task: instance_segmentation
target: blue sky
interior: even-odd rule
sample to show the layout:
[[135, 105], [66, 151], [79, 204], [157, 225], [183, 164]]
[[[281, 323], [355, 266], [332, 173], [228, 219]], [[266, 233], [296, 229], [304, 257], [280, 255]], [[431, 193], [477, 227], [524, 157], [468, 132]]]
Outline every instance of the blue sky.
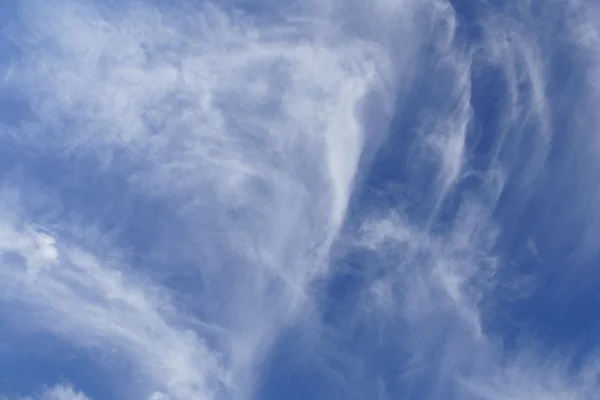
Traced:
[[600, 7], [592, 0], [513, 1], [460, 0], [180, 1], [26, 0], [5, 2], [0, 19], [0, 400], [270, 400], [274, 399], [583, 400], [600, 398], [598, 341], [600, 220], [600, 145], [598, 113], [600, 105]]

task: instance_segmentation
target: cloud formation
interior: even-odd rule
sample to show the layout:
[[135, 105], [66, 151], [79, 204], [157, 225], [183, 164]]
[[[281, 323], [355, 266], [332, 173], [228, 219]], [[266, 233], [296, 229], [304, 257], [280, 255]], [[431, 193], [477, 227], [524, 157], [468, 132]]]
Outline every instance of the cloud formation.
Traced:
[[72, 388], [68, 386], [59, 385], [51, 388], [47, 390], [41, 395], [40, 399], [43, 400], [90, 400], [85, 395], [80, 392], [76, 391]]
[[[565, 279], [571, 289], [598, 252], [596, 241], [595, 117], [598, 40], [595, 8], [584, 1], [552, 1], [543, 9], [533, 0], [511, 8], [478, 3], [470, 8], [457, 1], [337, 1], [276, 4], [167, 4], [149, 1], [103, 2], [30, 0], [20, 5], [19, 20], [3, 30], [12, 50], [3, 65], [1, 101], [11, 105], [13, 117], [3, 117], [0, 136], [7, 160], [0, 165], [5, 183], [0, 192], [0, 302], [9, 308], [0, 317], [27, 338], [41, 331], [65, 341], [79, 351], [98, 356], [113, 366], [131, 365], [131, 377], [113, 376], [114, 396], [155, 400], [260, 398], [286, 334], [298, 335], [295, 355], [331, 385], [356, 398], [503, 399], [591, 399], [598, 395], [596, 358], [589, 348], [583, 361], [571, 363], [567, 349], [553, 359], [531, 349], [539, 338], [525, 328], [509, 341], [516, 302], [543, 295], [547, 283]], [[94, 399], [58, 382], [38, 382], [40, 399]], [[565, 34], [557, 41], [556, 26]]]
[[[151, 385], [174, 399], [250, 397], [258, 366], [280, 329], [293, 321], [310, 306], [309, 283], [327, 272], [329, 250], [342, 223], [367, 132], [362, 126], [361, 108], [365, 98], [373, 95], [372, 105], [388, 106], [391, 99], [389, 56], [377, 42], [347, 37], [329, 24], [327, 15], [287, 16], [283, 21], [261, 24], [257, 17], [229, 13], [212, 4], [165, 9], [135, 1], [115, 9], [104, 5], [68, 1], [51, 4], [33, 1], [22, 7], [22, 26], [13, 27], [21, 51], [6, 86], [29, 105], [30, 118], [6, 128], [4, 135], [13, 146], [66, 163], [67, 179], [86, 179], [76, 166], [85, 163], [103, 174], [110, 174], [128, 184], [123, 195], [138, 198], [141, 206], [160, 201], [166, 216], [179, 222], [176, 239], [149, 233], [155, 257], [148, 266], [103, 259], [93, 239], [85, 249], [22, 220], [28, 212], [5, 224], [5, 254], [16, 254], [25, 259], [26, 269], [4, 268], [5, 297], [39, 308], [46, 317], [35, 321], [38, 329], [51, 330], [82, 346], [115, 346], [138, 363], [151, 379]], [[195, 311], [158, 311], [164, 308], [129, 274], [159, 276], [161, 280], [191, 278], [202, 290], [184, 303]], [[177, 318], [191, 318], [190, 325], [211, 327], [209, 333], [172, 326]], [[68, 210], [84, 223], [93, 224], [93, 211], [85, 207]], [[86, 225], [71, 228], [66, 238], [77, 238]], [[108, 247], [109, 254], [120, 253], [118, 248]], [[7, 257], [7, 265], [21, 261]], [[181, 271], [181, 263], [192, 270]], [[16, 215], [10, 208], [4, 214]]]

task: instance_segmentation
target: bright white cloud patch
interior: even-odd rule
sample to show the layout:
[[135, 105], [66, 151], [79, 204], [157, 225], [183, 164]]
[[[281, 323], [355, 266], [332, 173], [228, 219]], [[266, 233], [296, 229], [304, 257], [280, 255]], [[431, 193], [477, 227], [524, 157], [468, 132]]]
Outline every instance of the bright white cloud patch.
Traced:
[[[9, 111], [1, 115], [2, 175], [6, 181], [0, 194], [0, 320], [30, 342], [41, 332], [64, 342], [100, 366], [131, 372], [103, 377], [113, 398], [188, 400], [268, 398], [288, 382], [270, 377], [279, 373], [290, 379], [286, 394], [314, 398], [332, 398], [328, 388], [340, 398], [503, 399], [591, 399], [598, 395], [596, 359], [588, 354], [577, 365], [540, 356], [522, 360], [538, 337], [526, 328], [511, 336], [500, 322], [506, 303], [543, 293], [543, 282], [572, 276], [578, 271], [598, 253], [595, 237], [596, 162], [597, 40], [595, 9], [583, 1], [553, 1], [540, 8], [534, 0], [511, 7], [436, 0], [326, 1], [297, 4], [235, 3], [169, 4], [151, 1], [100, 2], [30, 0], [19, 4], [18, 18], [3, 30], [12, 54], [2, 58], [2, 98]], [[56, 377], [32, 377], [31, 389], [15, 398], [99, 400], [81, 374], [65, 372], [66, 380], [83, 391], [57, 384]], [[301, 349], [284, 349], [290, 331]]]
[[71, 387], [59, 385], [47, 390], [40, 398], [42, 400], [89, 400], [83, 393], [76, 391]]

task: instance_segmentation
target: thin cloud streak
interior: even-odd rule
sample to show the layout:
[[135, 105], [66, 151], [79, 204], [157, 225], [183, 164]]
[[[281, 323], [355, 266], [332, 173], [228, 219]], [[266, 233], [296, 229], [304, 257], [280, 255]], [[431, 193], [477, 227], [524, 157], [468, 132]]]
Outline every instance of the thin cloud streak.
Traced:
[[[547, 398], [588, 400], [598, 396], [596, 356], [577, 368], [533, 354], [529, 345], [511, 350], [491, 323], [500, 286], [523, 287], [525, 279], [508, 274], [512, 262], [505, 246], [528, 216], [536, 223], [520, 245], [542, 261], [553, 241], [564, 242], [567, 234], [549, 235], [567, 221], [580, 240], [571, 252], [575, 261], [590, 260], [598, 251], [596, 243], [594, 151], [595, 145], [597, 55], [600, 34], [587, 2], [552, 1], [542, 13], [530, 2], [477, 15], [475, 39], [467, 36], [463, 15], [448, 1], [322, 2], [272, 10], [265, 18], [208, 3], [165, 7], [137, 1], [111, 6], [75, 1], [27, 1], [22, 8], [22, 23], [10, 35], [21, 50], [2, 86], [30, 106], [30, 120], [8, 126], [2, 139], [18, 149], [62, 161], [74, 167], [68, 174], [85, 179], [90, 164], [94, 174], [115, 176], [127, 183], [125, 196], [161, 204], [161, 218], [179, 226], [175, 238], [150, 232], [152, 252], [142, 264], [116, 241], [108, 241], [101, 233], [84, 240], [96, 210], [70, 209], [82, 222], [77, 224], [49, 216], [38, 217], [28, 206], [25, 189], [4, 187], [0, 200], [0, 300], [16, 310], [3, 318], [16, 325], [47, 331], [89, 352], [114, 348], [143, 372], [145, 380], [132, 389], [149, 399], [249, 399], [258, 393], [264, 367], [281, 332], [303, 323], [314, 351], [339, 355], [347, 363], [338, 369], [323, 361], [323, 369], [357, 398], [405, 398], [494, 400]], [[394, 200], [348, 212], [391, 132], [393, 118], [409, 120], [400, 132], [403, 158], [393, 165], [411, 176], [382, 190]], [[336, 279], [332, 249], [360, 253], [359, 284], [343, 314], [327, 320], [320, 289]], [[575, 54], [590, 89], [570, 88], [567, 106], [555, 95], [553, 59], [555, 52], [552, 22], [565, 15], [566, 38], [559, 44]], [[487, 122], [477, 93], [486, 74], [493, 75], [502, 88]], [[573, 185], [579, 190], [558, 205], [543, 195]], [[76, 390], [56, 385], [49, 395], [80, 400]], [[379, 352], [395, 367], [391, 377], [369, 354]], [[362, 337], [361, 346], [338, 350], [345, 337]], [[189, 293], [178, 293], [175, 279], [197, 282]], [[572, 123], [573, 144], [561, 150], [565, 126]], [[39, 318], [25, 322], [32, 308]], [[540, 204], [533, 218], [530, 204]]]
[[[371, 95], [371, 104], [390, 110], [392, 88], [383, 85], [393, 81], [389, 55], [379, 43], [345, 35], [325, 14], [260, 25], [252, 16], [230, 15], [213, 4], [165, 10], [135, 1], [114, 9], [85, 2], [62, 1], [51, 4], [32, 0], [22, 8], [23, 24], [12, 36], [23, 51], [7, 84], [30, 105], [34, 120], [12, 128], [14, 145], [66, 159], [92, 160], [98, 170], [124, 176], [138, 196], [164, 201], [169, 215], [185, 215], [179, 238], [155, 241], [155, 253], [165, 253], [174, 245], [185, 244], [188, 260], [196, 257], [192, 270], [179, 271], [176, 262], [169, 262], [168, 270], [150, 271], [153, 275], [184, 276], [197, 280], [207, 290], [192, 296], [200, 324], [218, 327], [212, 335], [175, 326], [172, 320], [189, 317], [185, 309], [164, 313], [145, 287], [129, 277], [132, 271], [144, 276], [145, 265], [117, 265], [95, 253], [93, 244], [86, 250], [36, 228], [20, 228], [28, 212], [4, 226], [6, 250], [25, 259], [26, 269], [4, 268], [5, 302], [25, 302], [46, 315], [36, 324], [81, 346], [90, 343], [99, 348], [116, 346], [148, 373], [151, 387], [174, 399], [250, 398], [261, 362], [280, 329], [311, 313], [310, 283], [327, 273], [330, 248], [345, 218], [346, 209], [365, 142], [360, 106]], [[56, 319], [61, 322], [59, 332], [54, 329]]]
[[[203, 341], [188, 328], [176, 326], [177, 316], [159, 291], [136, 282], [116, 258], [93, 254], [80, 247], [61, 240], [55, 234], [46, 232], [13, 210], [4, 209], [1, 216], [0, 243], [2, 258], [2, 300], [10, 302], [26, 316], [28, 308], [36, 310], [35, 319], [20, 320], [23, 316], [15, 311], [10, 315], [24, 332], [42, 329], [68, 340], [76, 346], [92, 351], [112, 349], [131, 358], [152, 380], [158, 389], [169, 393], [175, 398], [215, 398], [220, 385], [228, 385], [219, 363]], [[18, 198], [14, 192], [2, 193], [3, 204], [12, 203]]]
[[[494, 295], [502, 284], [521, 288], [525, 283], [503, 281], [512, 262], [503, 251], [502, 242], [529, 205], [551, 183], [568, 184], [570, 177], [554, 174], [552, 161], [559, 160], [570, 166], [578, 156], [567, 148], [562, 152], [555, 147], [564, 139], [556, 134], [554, 124], [563, 123], [553, 113], [564, 112], [556, 98], [548, 93], [552, 70], [548, 60], [556, 50], [547, 34], [554, 33], [529, 14], [535, 11], [524, 6], [483, 16], [476, 23], [480, 30], [473, 43], [467, 45], [461, 31], [449, 29], [434, 45], [433, 70], [444, 72], [444, 88], [449, 87], [449, 96], [428, 98], [432, 110], [407, 133], [400, 133], [416, 143], [408, 156], [411, 172], [422, 179], [409, 180], [399, 189], [392, 206], [375, 202], [371, 214], [363, 220], [352, 242], [358, 251], [368, 251], [367, 271], [362, 273], [364, 295], [351, 324], [336, 326], [336, 331], [355, 330], [372, 332], [372, 346], [365, 346], [365, 352], [394, 348], [387, 340], [396, 340], [396, 362], [403, 366], [402, 378], [395, 381], [395, 395], [411, 398], [452, 398], [485, 400], [550, 398], [563, 399], [590, 399], [598, 396], [596, 358], [592, 355], [584, 365], [569, 368], [567, 362], [559, 359], [550, 364], [542, 357], [530, 357], [527, 363], [511, 354], [531, 354], [527, 346], [517, 349], [504, 348], [501, 335], [492, 328]], [[504, 96], [493, 104], [499, 114], [494, 125], [481, 132], [478, 98], [473, 100], [473, 83], [490, 71], [501, 75]], [[562, 203], [561, 214], [550, 214], [542, 207], [546, 219], [539, 225], [558, 229], [564, 218], [585, 218], [588, 226], [595, 224], [588, 213], [574, 206], [595, 191], [595, 174], [585, 173], [577, 179], [587, 186]], [[565, 8], [573, 15], [578, 3], [552, 2], [542, 16], [548, 20]], [[568, 133], [574, 142], [591, 144], [593, 140], [586, 125]], [[574, 32], [585, 31], [588, 41], [592, 36], [588, 20], [573, 18], [569, 21]], [[573, 34], [564, 43], [580, 53], [582, 40]], [[444, 26], [457, 28], [456, 15], [452, 12], [443, 14]], [[597, 103], [579, 91], [574, 98], [593, 109]], [[591, 160], [578, 161], [575, 173], [593, 165]], [[571, 253], [577, 254], [589, 245], [583, 240]], [[473, 149], [484, 145], [485, 162]], [[562, 234], [551, 240], [571, 240]], [[584, 66], [594, 70], [595, 61]], [[524, 332], [523, 339], [536, 341]], [[390, 337], [382, 341], [381, 332]], [[359, 352], [358, 359], [367, 357]]]

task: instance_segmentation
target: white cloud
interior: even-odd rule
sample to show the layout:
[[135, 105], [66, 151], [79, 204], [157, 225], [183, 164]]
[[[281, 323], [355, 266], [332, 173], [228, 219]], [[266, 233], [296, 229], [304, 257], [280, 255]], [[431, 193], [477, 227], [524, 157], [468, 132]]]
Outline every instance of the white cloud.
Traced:
[[[170, 392], [174, 399], [201, 398], [213, 398], [225, 381], [217, 355], [194, 332], [177, 322], [180, 318], [162, 295], [155, 289], [134, 278], [134, 272], [109, 254], [93, 254], [78, 246], [61, 240], [57, 234], [42, 233], [29, 227], [19, 228], [13, 221], [23, 222], [23, 218], [5, 211], [0, 217], [0, 228], [6, 240], [2, 242], [1, 298], [17, 307], [13, 315], [24, 330], [42, 329], [68, 340], [78, 347], [93, 351], [114, 349], [115, 362], [120, 358], [115, 354], [124, 354], [138, 365], [151, 381], [153, 387]], [[42, 398], [54, 399], [69, 393], [59, 387]], [[32, 262], [40, 271], [33, 276], [29, 273]], [[35, 319], [28, 318], [28, 310], [36, 310]]]
[[[109, 6], [77, 1], [31, 1], [24, 2], [21, 24], [11, 34], [23, 52], [4, 73], [3, 83], [31, 107], [32, 119], [9, 128], [15, 148], [72, 162], [74, 175], [87, 173], [76, 168], [82, 160], [100, 173], [108, 171], [128, 183], [127, 189], [144, 201], [160, 200], [168, 220], [179, 227], [173, 238], [154, 234], [149, 265], [130, 263], [119, 243], [107, 243], [104, 233], [90, 234], [86, 224], [36, 216], [26, 202], [5, 188], [0, 200], [0, 300], [16, 307], [9, 320], [26, 328], [45, 330], [91, 352], [114, 350], [115, 361], [124, 356], [140, 369], [145, 379], [137, 390], [151, 400], [252, 398], [264, 359], [282, 329], [300, 319], [313, 317], [316, 305], [312, 282], [329, 274], [330, 252], [344, 222], [356, 179], [384, 139], [395, 107], [409, 107], [414, 75], [436, 83], [414, 128], [403, 134], [410, 146], [406, 162], [412, 175], [396, 205], [364, 214], [354, 245], [371, 253], [358, 314], [390, 331], [404, 353], [389, 356], [406, 365], [399, 379], [408, 381], [424, 373], [431, 381], [431, 398], [444, 398], [445, 389], [459, 387], [467, 398], [489, 400], [549, 398], [586, 400], [598, 391], [590, 378], [593, 362], [573, 378], [565, 368], [549, 368], [541, 356], [524, 365], [520, 360], [501, 361], [503, 350], [484, 326], [486, 309], [481, 304], [504, 261], [495, 248], [502, 226], [495, 213], [507, 182], [520, 189], [508, 202], [520, 209], [542, 185], [555, 134], [547, 85], [549, 71], [543, 34], [507, 15], [486, 16], [479, 46], [466, 47], [457, 15], [447, 1], [323, 2], [298, 6], [301, 16], [277, 9], [278, 19], [260, 19], [249, 14], [233, 14], [215, 5], [161, 7], [138, 2]], [[471, 170], [470, 136], [474, 129], [473, 80], [483, 67], [495, 69], [504, 78], [505, 94], [487, 166]], [[573, 33], [578, 45], [596, 49], [594, 24], [574, 19]], [[197, 282], [198, 293], [174, 293], [157, 276]], [[58, 385], [41, 399], [85, 399], [85, 395]], [[380, 397], [393, 397], [391, 385], [374, 375]], [[467, 178], [476, 180], [477, 191], [459, 192]], [[430, 71], [415, 71], [422, 57]], [[94, 210], [68, 210], [73, 214], [94, 214]], [[37, 319], [29, 321], [26, 310], [35, 309]], [[177, 294], [189, 296], [189, 302], [174, 300]], [[536, 237], [536, 255], [544, 251]], [[347, 333], [344, 325], [331, 335]], [[347, 387], [353, 380], [341, 377]]]
[[[59, 384], [52, 387], [46, 388], [39, 394], [34, 397], [29, 397], [21, 398], [18, 400], [91, 400], [85, 394], [75, 389], [69, 385]], [[8, 400], [8, 398], [0, 396], [0, 399], [4, 400]]]
[[[284, 16], [283, 20], [264, 23], [250, 15], [229, 14], [215, 5], [157, 7], [135, 2], [112, 7], [74, 1], [27, 1], [22, 9], [23, 24], [11, 33], [23, 51], [5, 84], [25, 100], [36, 117], [14, 128], [16, 145], [58, 158], [91, 161], [100, 172], [108, 170], [131, 183], [130, 189], [145, 200], [161, 199], [169, 216], [181, 221], [176, 237], [155, 240], [153, 265], [125, 265], [117, 242], [106, 248], [89, 239], [79, 243], [87, 228], [77, 225], [60, 234], [70, 223], [29, 221], [29, 209], [4, 224], [6, 251], [18, 254], [35, 273], [26, 274], [19, 259], [4, 258], [2, 299], [38, 309], [42, 316], [35, 324], [82, 347], [118, 349], [138, 364], [149, 378], [148, 395], [156, 397], [213, 399], [224, 393], [233, 398], [251, 398], [261, 361], [282, 328], [311, 310], [310, 282], [327, 274], [330, 248], [342, 224], [371, 123], [391, 118], [397, 69], [409, 68], [413, 49], [395, 57], [385, 47], [396, 31], [410, 34], [410, 27], [388, 30], [392, 10], [402, 17], [413, 9], [382, 4], [373, 14], [388, 21], [365, 29], [370, 38], [361, 38], [353, 32], [352, 17], [340, 4], [330, 4], [339, 11], [334, 17], [317, 8], [306, 10], [306, 17]], [[153, 293], [170, 290], [148, 282], [150, 276], [166, 276], [195, 281], [206, 290], [191, 294], [193, 313], [185, 305], [170, 303]], [[364, 16], [371, 12], [366, 5], [357, 4]], [[91, 213], [95, 210], [68, 210], [72, 213]]]
[[548, 361], [546, 357], [533, 357], [525, 353], [509, 364], [501, 367], [494, 371], [493, 375], [479, 380], [463, 382], [464, 388], [478, 399], [485, 400], [505, 400], [512, 399], [535, 400], [539, 399], [560, 400], [585, 400], [597, 398], [599, 388], [597, 380], [598, 368], [597, 360], [591, 363], [584, 362], [582, 367], [576, 368], [574, 373], [568, 371], [567, 358], [552, 361]]
[[[393, 332], [401, 349], [396, 355], [403, 368], [400, 386], [418, 398], [454, 398], [484, 400], [524, 399], [590, 399], [598, 396], [596, 358], [580, 367], [569, 368], [564, 357], [549, 363], [544, 356], [532, 357], [525, 364], [518, 354], [530, 354], [531, 346], [522, 345], [510, 352], [502, 347], [499, 335], [484, 323], [495, 318], [489, 307], [496, 285], [508, 284], [517, 287], [520, 283], [502, 281], [503, 269], [510, 268], [511, 254], [503, 254], [498, 235], [512, 233], [513, 226], [523, 221], [512, 221], [528, 216], [521, 212], [534, 197], [546, 190], [550, 178], [569, 185], [573, 178], [563, 176], [549, 177], [551, 150], [556, 159], [576, 157], [569, 149], [562, 153], [556, 144], [553, 109], [557, 101], [547, 92], [552, 71], [548, 55], [555, 51], [539, 20], [529, 20], [527, 6], [518, 12], [523, 21], [509, 13], [486, 14], [478, 24], [481, 41], [470, 47], [463, 44], [463, 37], [450, 33], [436, 50], [432, 70], [445, 72], [442, 88], [450, 87], [447, 102], [431, 96], [432, 111], [419, 121], [415, 148], [409, 152], [411, 173], [425, 179], [408, 180], [395, 204], [383, 210], [379, 206], [366, 218], [355, 242], [359, 248], [371, 251], [364, 285], [365, 299], [369, 299], [369, 307], [359, 309], [365, 324], [377, 324]], [[500, 74], [506, 97], [494, 105], [494, 112], [499, 112], [497, 132], [481, 132], [481, 141], [489, 141], [488, 165], [472, 167], [470, 158], [481, 157], [470, 149], [468, 136], [480, 129], [473, 117], [472, 83], [486, 68]], [[587, 220], [579, 227], [594, 225], [596, 220], [586, 211], [564, 205], [588, 203], [587, 192], [594, 200], [596, 173], [578, 172], [578, 179], [587, 182], [585, 188], [561, 204], [561, 214], [544, 213], [547, 218], [540, 226], [555, 226], [559, 231], [564, 217]], [[568, 132], [577, 143], [590, 143], [589, 132]], [[446, 26], [456, 26], [451, 10], [441, 16], [448, 19]], [[590, 102], [586, 94], [577, 92], [574, 101]], [[563, 231], [552, 237], [559, 241], [571, 240]], [[536, 245], [534, 254], [539, 264], [544, 258]], [[590, 169], [595, 163], [586, 161], [576, 165]], [[523, 249], [532, 248], [530, 236], [522, 245]], [[535, 342], [530, 332], [522, 332], [523, 338]], [[427, 187], [432, 169], [435, 183]], [[575, 40], [573, 51], [582, 51]], [[342, 324], [340, 330], [353, 328]], [[493, 118], [484, 114], [479, 119]], [[579, 242], [576, 250], [586, 244]], [[538, 227], [524, 226], [533, 231]]]
[[79, 392], [68, 386], [58, 385], [47, 390], [41, 395], [40, 400], [90, 400], [83, 393]]

